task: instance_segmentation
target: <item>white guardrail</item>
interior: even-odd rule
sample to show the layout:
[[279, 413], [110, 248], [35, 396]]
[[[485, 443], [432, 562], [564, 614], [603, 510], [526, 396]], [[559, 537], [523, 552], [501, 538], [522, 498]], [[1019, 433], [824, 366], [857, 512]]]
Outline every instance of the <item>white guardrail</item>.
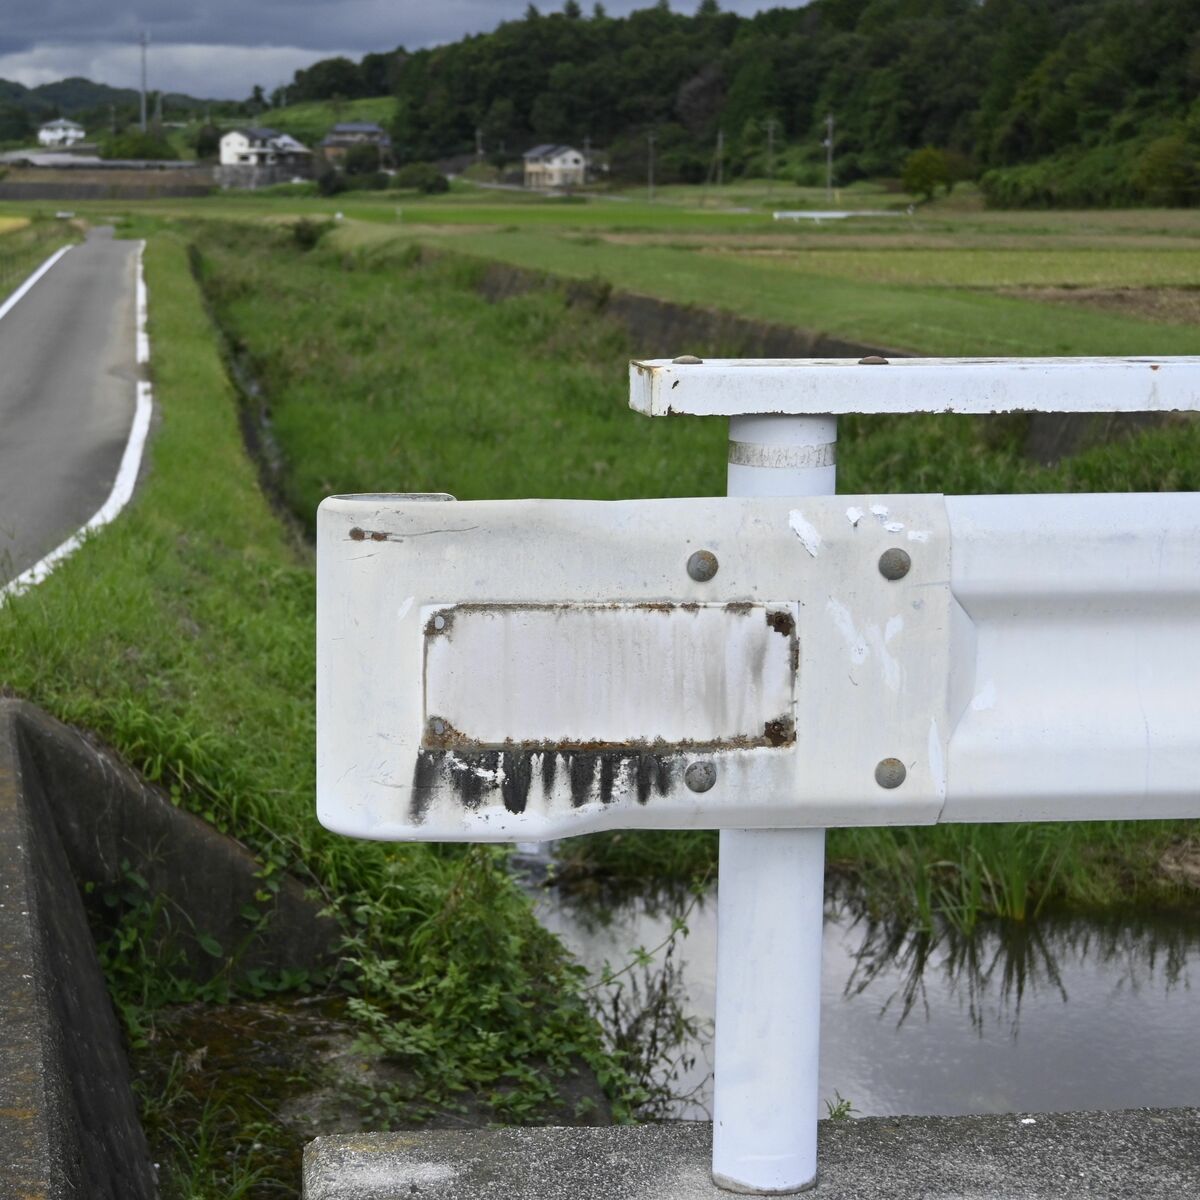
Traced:
[[824, 828], [839, 826], [1200, 816], [1200, 494], [1016, 496], [833, 496], [839, 412], [1188, 410], [1200, 407], [1200, 360], [682, 361], [631, 363], [631, 405], [652, 416], [683, 412], [730, 416], [729, 498], [616, 502], [457, 502], [446, 496], [361, 495], [327, 498], [318, 516], [318, 814], [324, 825], [351, 836], [402, 840], [539, 841], [606, 828], [722, 828], [713, 1167], [716, 1182], [740, 1191], [795, 1192], [814, 1183]]

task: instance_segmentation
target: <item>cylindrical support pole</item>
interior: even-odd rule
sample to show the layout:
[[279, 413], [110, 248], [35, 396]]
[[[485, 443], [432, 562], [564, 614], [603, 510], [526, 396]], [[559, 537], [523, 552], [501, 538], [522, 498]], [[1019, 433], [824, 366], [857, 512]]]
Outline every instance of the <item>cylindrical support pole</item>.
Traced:
[[[713, 1179], [720, 1187], [747, 1193], [787, 1194], [815, 1185], [825, 830], [792, 830], [723, 830], [720, 836], [713, 1149]], [[836, 481], [836, 417], [743, 416], [731, 418], [728, 478], [729, 496], [796, 496], [833, 494]]]

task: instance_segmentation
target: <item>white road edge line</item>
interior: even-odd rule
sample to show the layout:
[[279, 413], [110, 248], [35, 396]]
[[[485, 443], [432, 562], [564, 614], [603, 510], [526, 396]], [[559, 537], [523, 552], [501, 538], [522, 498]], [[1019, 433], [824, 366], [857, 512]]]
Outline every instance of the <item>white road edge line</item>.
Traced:
[[[153, 408], [152, 385], [147, 380], [137, 380], [136, 407], [129, 435], [112, 489], [104, 504], [83, 527], [43, 558], [0, 589], [0, 605], [10, 597], [19, 596], [48, 577], [55, 567], [82, 545], [88, 535], [114, 520], [132, 497], [139, 472]], [[141, 365], [149, 363], [149, 341], [147, 331], [147, 292], [144, 279], [143, 256], [146, 243], [142, 240], [137, 252], [136, 311], [136, 362]], [[67, 248], [64, 248], [27, 281], [15, 298], [24, 294]], [[1, 318], [15, 300], [11, 299], [0, 311]]]
[[0, 306], [0, 320], [4, 317], [16, 304], [73, 246], [69, 244], [62, 247], [41, 264]]

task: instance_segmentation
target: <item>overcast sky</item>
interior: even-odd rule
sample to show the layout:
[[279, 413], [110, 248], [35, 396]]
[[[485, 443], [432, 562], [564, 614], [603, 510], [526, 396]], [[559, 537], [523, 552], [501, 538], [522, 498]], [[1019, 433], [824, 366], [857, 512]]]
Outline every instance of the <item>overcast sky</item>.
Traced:
[[[343, 53], [356, 59], [368, 51], [386, 51], [401, 45], [413, 49], [455, 40], [465, 34], [491, 30], [502, 20], [522, 15], [528, 0], [165, 0], [141, 6], [120, 0], [0, 0], [0, 76], [31, 86], [76, 75], [115, 86], [137, 87], [139, 74], [137, 36], [145, 28], [151, 39], [148, 86], [208, 98], [245, 98], [256, 82], [268, 91], [290, 80], [294, 70], [321, 58]], [[606, 11], [615, 16], [649, 5], [653, 0], [605, 0]], [[754, 0], [722, 0], [722, 7], [747, 14], [767, 5]], [[699, 0], [671, 0], [677, 11], [692, 11]], [[561, 7], [561, 0], [543, 0], [542, 11]], [[580, 0], [589, 12], [591, 0]]]

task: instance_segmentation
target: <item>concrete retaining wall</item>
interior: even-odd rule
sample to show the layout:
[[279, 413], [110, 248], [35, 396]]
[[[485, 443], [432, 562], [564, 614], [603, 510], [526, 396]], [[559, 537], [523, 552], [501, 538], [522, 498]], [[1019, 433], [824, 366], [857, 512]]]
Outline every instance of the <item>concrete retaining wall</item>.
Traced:
[[[225, 970], [235, 976], [256, 969], [272, 974], [286, 967], [329, 968], [335, 961], [339, 931], [297, 881], [285, 878], [264, 926], [250, 926], [240, 912], [261, 887], [257, 862], [246, 849], [174, 805], [107, 751], [29, 704], [0, 700], [0, 1196], [141, 1200], [158, 1194], [130, 1086], [121, 1033], [95, 953], [80, 886], [93, 883], [93, 896], [126, 883], [127, 867], [137, 871], [169, 911], [189, 917], [172, 942], [199, 980]], [[226, 953], [219, 959], [198, 950], [198, 936], [215, 937]]]

